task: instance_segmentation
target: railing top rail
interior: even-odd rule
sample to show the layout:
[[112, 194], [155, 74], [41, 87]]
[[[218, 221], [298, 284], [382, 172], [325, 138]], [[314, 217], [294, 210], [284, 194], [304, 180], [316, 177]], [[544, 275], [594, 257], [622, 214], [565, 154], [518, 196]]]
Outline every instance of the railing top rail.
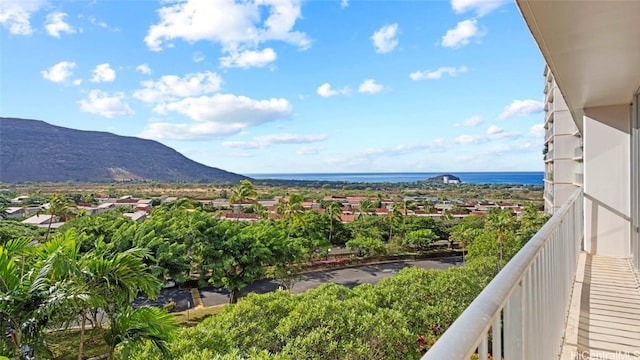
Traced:
[[488, 330], [498, 312], [504, 307], [510, 296], [524, 277], [527, 271], [550, 238], [553, 232], [561, 223], [573, 204], [578, 198], [582, 191], [578, 188], [570, 198], [506, 265], [447, 330], [428, 352], [420, 360], [453, 359], [468, 359], [471, 354], [477, 348], [482, 337]]

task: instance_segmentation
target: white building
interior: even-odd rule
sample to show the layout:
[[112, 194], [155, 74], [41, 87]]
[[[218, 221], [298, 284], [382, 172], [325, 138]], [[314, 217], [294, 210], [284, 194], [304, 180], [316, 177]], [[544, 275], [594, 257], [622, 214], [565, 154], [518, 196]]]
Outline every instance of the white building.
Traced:
[[544, 71], [545, 122], [544, 155], [545, 168], [544, 183], [544, 190], [545, 210], [548, 214], [552, 214], [566, 202], [577, 188], [582, 185], [583, 173], [583, 153], [581, 133], [575, 123], [554, 78], [552, 73], [547, 65]]

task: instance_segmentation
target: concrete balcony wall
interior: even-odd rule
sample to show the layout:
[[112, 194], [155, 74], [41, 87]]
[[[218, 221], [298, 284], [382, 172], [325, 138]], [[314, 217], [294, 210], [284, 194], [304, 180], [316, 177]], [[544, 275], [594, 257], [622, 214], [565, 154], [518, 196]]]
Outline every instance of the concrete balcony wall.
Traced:
[[554, 115], [554, 135], [573, 135], [577, 128], [574, 122], [570, 112], [568, 111], [557, 111]]
[[[556, 211], [564, 205], [571, 197], [575, 192], [577, 188], [573, 183], [569, 184], [562, 184], [554, 183], [554, 190], [553, 197], [554, 207]], [[573, 174], [574, 178], [575, 181], [575, 174]]]
[[[573, 184], [575, 179], [575, 175], [577, 168], [577, 163], [570, 157], [567, 159], [559, 159], [557, 155], [553, 163], [554, 170], [553, 173], [554, 174], [553, 179], [554, 184]], [[558, 204], [561, 205], [562, 201]]]
[[556, 135], [554, 138], [553, 148], [554, 154], [554, 159], [572, 159], [575, 155], [575, 147], [579, 146], [580, 142], [579, 138], [571, 135]]
[[584, 169], [585, 229], [585, 251], [591, 254], [618, 257], [630, 257], [631, 206], [630, 147], [630, 110], [628, 104], [586, 108], [583, 120], [584, 153], [583, 158]]
[[560, 92], [559, 88], [555, 87], [553, 90], [553, 96], [554, 108], [558, 111], [568, 110], [568, 108], [563, 96]]

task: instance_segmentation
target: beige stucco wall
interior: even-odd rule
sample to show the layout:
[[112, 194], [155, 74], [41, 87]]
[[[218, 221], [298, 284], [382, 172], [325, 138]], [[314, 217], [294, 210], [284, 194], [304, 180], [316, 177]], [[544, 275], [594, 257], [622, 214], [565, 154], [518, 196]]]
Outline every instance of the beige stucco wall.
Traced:
[[625, 104], [585, 109], [583, 120], [584, 158], [585, 228], [585, 251], [594, 254], [619, 257], [630, 257], [630, 113], [629, 105]]

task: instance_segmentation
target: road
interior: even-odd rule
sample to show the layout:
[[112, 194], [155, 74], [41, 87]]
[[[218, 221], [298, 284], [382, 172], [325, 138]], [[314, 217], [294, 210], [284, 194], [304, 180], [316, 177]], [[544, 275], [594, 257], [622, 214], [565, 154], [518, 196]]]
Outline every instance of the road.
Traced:
[[[351, 288], [364, 283], [376, 283], [380, 280], [396, 273], [405, 267], [416, 266], [425, 269], [444, 269], [453, 266], [460, 265], [462, 259], [458, 257], [427, 260], [397, 262], [371, 265], [364, 265], [355, 267], [321, 271], [304, 274], [301, 280], [297, 281], [291, 290], [291, 293], [296, 294], [301, 293], [309, 289], [314, 288], [324, 283], [333, 283], [343, 285]], [[229, 293], [225, 290], [208, 287], [206, 288], [200, 288], [200, 295], [204, 306], [211, 306], [229, 303]], [[272, 280], [261, 280], [250, 285], [243, 289], [242, 293], [246, 294], [250, 292], [263, 293], [276, 290], [279, 284]]]

